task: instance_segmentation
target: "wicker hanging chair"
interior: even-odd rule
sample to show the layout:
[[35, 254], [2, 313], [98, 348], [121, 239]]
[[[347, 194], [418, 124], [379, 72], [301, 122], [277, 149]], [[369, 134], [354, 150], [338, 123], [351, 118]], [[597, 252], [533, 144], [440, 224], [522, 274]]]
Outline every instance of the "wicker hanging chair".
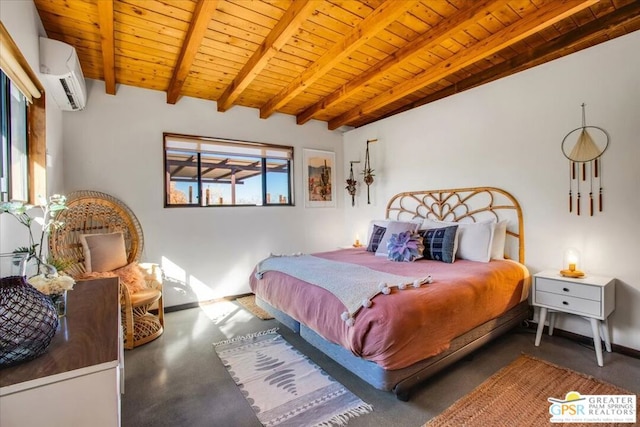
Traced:
[[[69, 265], [65, 267], [65, 272], [77, 279], [82, 278], [85, 273], [85, 257], [80, 238], [82, 234], [93, 234], [123, 232], [128, 263], [138, 262], [141, 256], [144, 242], [142, 229], [136, 216], [123, 202], [114, 197], [104, 193], [84, 190], [71, 193], [67, 197], [67, 209], [61, 212], [57, 218], [64, 222], [64, 226], [51, 234], [49, 242], [50, 255]], [[162, 334], [164, 325], [164, 309], [162, 291], [162, 273], [158, 264], [146, 263], [139, 263], [147, 285], [146, 289], [133, 293], [125, 286], [120, 286], [122, 315], [122, 322], [124, 330], [124, 345], [126, 349], [132, 349], [153, 340]], [[157, 308], [157, 316], [149, 311]]]

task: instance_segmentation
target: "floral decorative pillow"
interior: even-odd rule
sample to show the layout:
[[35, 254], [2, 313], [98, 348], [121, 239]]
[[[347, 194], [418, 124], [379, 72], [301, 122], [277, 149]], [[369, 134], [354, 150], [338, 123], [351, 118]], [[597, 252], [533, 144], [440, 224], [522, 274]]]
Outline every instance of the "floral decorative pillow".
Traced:
[[416, 232], [419, 226], [419, 224], [415, 222], [399, 221], [389, 221], [386, 227], [386, 231], [380, 243], [376, 252], [376, 256], [381, 256], [388, 257], [388, 243], [390, 239], [393, 234], [397, 234], [408, 231], [412, 233]]
[[419, 234], [409, 231], [405, 231], [397, 234], [392, 234], [387, 244], [388, 255], [388, 259], [397, 262], [411, 262], [422, 257], [424, 248], [423, 239]]

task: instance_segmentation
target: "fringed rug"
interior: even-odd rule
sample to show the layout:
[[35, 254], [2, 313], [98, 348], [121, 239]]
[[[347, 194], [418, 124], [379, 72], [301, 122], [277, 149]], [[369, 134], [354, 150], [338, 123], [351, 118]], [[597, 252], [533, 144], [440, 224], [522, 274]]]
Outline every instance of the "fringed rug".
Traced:
[[337, 382], [306, 357], [296, 350], [277, 333], [276, 328], [214, 344], [215, 350], [223, 363], [264, 426], [289, 426], [293, 427], [316, 426], [339, 426], [346, 425], [349, 419], [370, 412], [374, 409]]
[[263, 309], [256, 304], [255, 299], [255, 295], [248, 295], [248, 296], [237, 298], [235, 301], [241, 305], [251, 313], [262, 320], [268, 320], [273, 319], [273, 316]]
[[[571, 402], [570, 395], [635, 395], [628, 391], [577, 372], [523, 354], [512, 363], [495, 374], [467, 395], [460, 399], [443, 412], [426, 423], [423, 427], [500, 426], [536, 427], [544, 425], [560, 425], [551, 423], [550, 405], [555, 401]], [[563, 425], [591, 427], [599, 426], [630, 426], [634, 423], [614, 424], [572, 423]], [[640, 400], [636, 399], [636, 415]]]

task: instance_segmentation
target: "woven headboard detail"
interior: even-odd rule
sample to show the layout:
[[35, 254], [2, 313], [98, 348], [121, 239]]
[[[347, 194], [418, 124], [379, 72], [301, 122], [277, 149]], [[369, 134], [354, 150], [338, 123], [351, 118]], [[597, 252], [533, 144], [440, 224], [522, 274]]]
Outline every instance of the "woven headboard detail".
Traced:
[[507, 233], [508, 237], [505, 252], [508, 257], [524, 263], [525, 254], [524, 249], [524, 233], [522, 211], [518, 202], [511, 194], [501, 189], [493, 187], [475, 187], [468, 188], [416, 191], [405, 192], [397, 194], [391, 198], [387, 206], [386, 215], [387, 219], [402, 220], [410, 220], [420, 218], [426, 218], [443, 221], [470, 222], [477, 222], [487, 220], [508, 220]]

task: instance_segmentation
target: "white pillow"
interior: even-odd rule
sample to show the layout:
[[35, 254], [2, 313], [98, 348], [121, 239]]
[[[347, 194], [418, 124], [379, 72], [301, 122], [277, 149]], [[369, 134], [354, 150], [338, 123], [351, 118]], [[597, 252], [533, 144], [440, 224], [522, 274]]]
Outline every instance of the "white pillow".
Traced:
[[407, 231], [415, 232], [418, 228], [420, 224], [416, 222], [390, 221], [389, 220], [387, 224], [385, 233], [381, 242], [380, 243], [376, 252], [376, 256], [388, 256], [387, 244], [393, 234], [396, 234]]
[[461, 259], [483, 262], [487, 262], [491, 259], [494, 223], [489, 221], [470, 223], [437, 221], [429, 219], [424, 219], [422, 227], [423, 229], [439, 228], [443, 226], [458, 225], [458, 246], [456, 256]]
[[508, 220], [502, 220], [494, 224], [493, 236], [491, 254], [491, 259], [497, 259], [501, 260], [504, 259], [504, 255], [506, 240], [506, 232], [507, 228]]

